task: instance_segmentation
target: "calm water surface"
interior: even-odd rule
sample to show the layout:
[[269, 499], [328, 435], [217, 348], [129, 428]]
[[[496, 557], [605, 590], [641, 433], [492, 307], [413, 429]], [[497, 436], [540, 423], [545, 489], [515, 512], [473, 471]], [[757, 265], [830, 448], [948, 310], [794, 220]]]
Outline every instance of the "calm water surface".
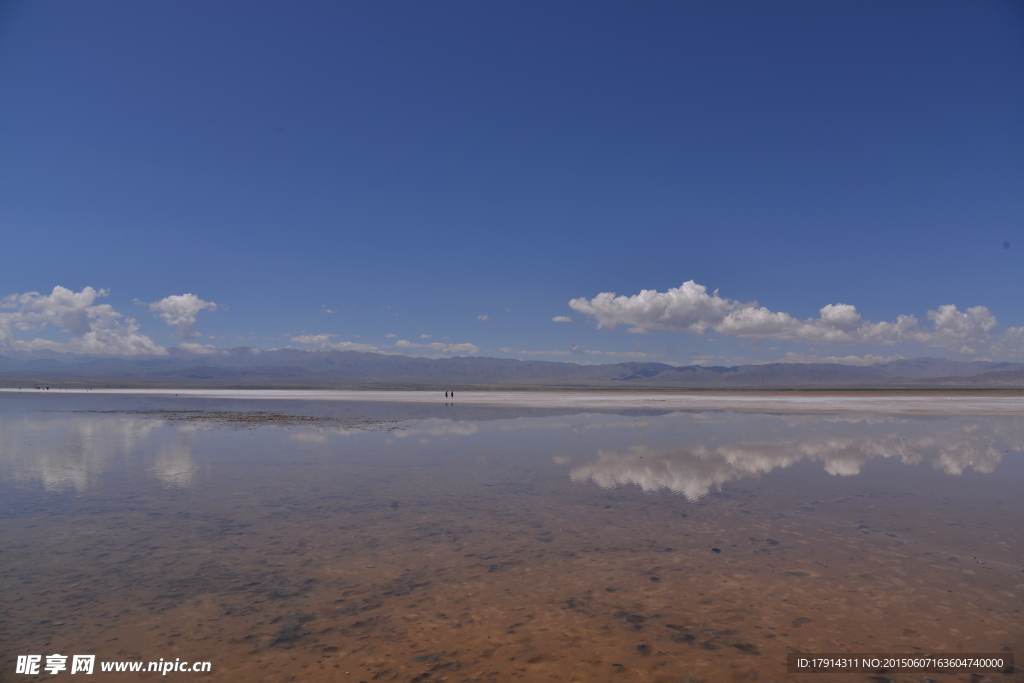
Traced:
[[[99, 660], [209, 660], [211, 674], [171, 673], [168, 678], [231, 681], [818, 681], [825, 676], [786, 674], [787, 652], [1024, 652], [1024, 419], [1020, 416], [823, 414], [492, 407], [438, 403], [275, 400], [158, 396], [0, 394], [0, 680], [53, 679], [13, 674], [17, 654], [96, 654]], [[92, 680], [155, 679], [158, 674], [97, 674]], [[965, 674], [929, 674], [933, 680], [979, 681]], [[993, 680], [1024, 681], [1016, 674], [989, 674]], [[902, 674], [893, 680], [924, 681], [924, 674]], [[876, 680], [846, 673], [842, 681]]]

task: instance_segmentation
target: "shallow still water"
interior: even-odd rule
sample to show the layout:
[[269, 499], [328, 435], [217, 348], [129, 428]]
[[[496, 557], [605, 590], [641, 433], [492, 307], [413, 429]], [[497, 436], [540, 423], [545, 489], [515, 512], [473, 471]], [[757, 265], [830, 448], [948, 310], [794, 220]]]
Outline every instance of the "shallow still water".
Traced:
[[[827, 674], [786, 674], [787, 652], [1024, 652], [1024, 420], [1020, 417], [630, 411], [621, 413], [436, 404], [270, 401], [131, 396], [5, 395], [0, 404], [0, 680], [54, 679], [13, 673], [18, 654], [95, 654], [98, 661], [209, 660], [210, 674], [170, 673], [167, 678], [230, 681], [825, 681]], [[89, 680], [156, 680], [159, 674], [100, 673]], [[968, 673], [932, 674], [931, 680], [979, 681]], [[1001, 681], [1024, 681], [1019, 672], [986, 675]], [[877, 680], [862, 674], [842, 674], [845, 681]], [[899, 674], [893, 680], [926, 680], [923, 674]]]

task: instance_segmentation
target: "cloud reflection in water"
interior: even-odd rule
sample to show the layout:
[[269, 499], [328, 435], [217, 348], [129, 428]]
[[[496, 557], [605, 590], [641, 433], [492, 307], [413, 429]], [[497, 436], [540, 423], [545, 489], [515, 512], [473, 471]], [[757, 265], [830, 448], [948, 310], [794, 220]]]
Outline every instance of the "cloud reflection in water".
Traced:
[[[157, 432], [168, 425], [167, 420], [124, 416], [62, 415], [47, 415], [3, 420], [0, 424], [0, 480], [21, 485], [39, 483], [48, 492], [74, 491], [83, 493], [114, 469], [132, 460], [149, 446]], [[192, 453], [193, 425], [177, 426], [170, 441], [158, 445], [150, 470], [162, 485], [170, 487], [190, 486], [195, 481], [196, 467]]]
[[68, 490], [83, 492], [118, 461], [132, 455], [163, 425], [163, 421], [137, 418], [117, 419], [98, 419], [93, 416], [55, 416], [5, 419], [0, 427], [0, 476], [5, 481], [21, 484], [40, 482], [45, 490], [53, 492]]
[[699, 499], [731, 480], [753, 477], [775, 470], [790, 467], [801, 461], [820, 462], [828, 473], [837, 476], [859, 475], [867, 461], [876, 458], [895, 458], [907, 465], [918, 464], [931, 457], [932, 466], [951, 475], [961, 475], [967, 468], [982, 473], [992, 473], [1003, 458], [1006, 450], [1000, 444], [1016, 451], [1024, 450], [1024, 437], [1018, 432], [997, 434], [991, 429], [979, 429], [978, 425], [968, 424], [959, 429], [935, 433], [924, 437], [908, 438], [897, 435], [826, 436], [743, 442], [712, 447], [700, 445], [679, 449], [652, 449], [642, 445], [630, 447], [624, 456], [613, 450], [598, 450], [598, 461], [572, 469], [570, 479], [578, 484], [590, 481], [606, 489], [629, 484], [638, 485], [647, 493], [667, 489], [691, 500]]

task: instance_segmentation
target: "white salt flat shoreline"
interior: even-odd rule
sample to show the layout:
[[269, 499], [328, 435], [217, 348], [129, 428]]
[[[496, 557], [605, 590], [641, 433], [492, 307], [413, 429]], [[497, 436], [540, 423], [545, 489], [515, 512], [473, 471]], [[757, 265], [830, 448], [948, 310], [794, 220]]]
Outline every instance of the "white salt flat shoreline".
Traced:
[[0, 393], [65, 395], [74, 394], [265, 400], [306, 400], [387, 402], [392, 403], [438, 403], [453, 402], [458, 405], [593, 409], [720, 410], [751, 412], [930, 414], [955, 415], [1024, 415], [1024, 395], [969, 395], [931, 393], [884, 395], [825, 393], [671, 393], [620, 393], [589, 391], [458, 391], [454, 399], [445, 399], [443, 391], [362, 390], [257, 390], [235, 389], [97, 389], [88, 391], [82, 389], [46, 390], [0, 388]]

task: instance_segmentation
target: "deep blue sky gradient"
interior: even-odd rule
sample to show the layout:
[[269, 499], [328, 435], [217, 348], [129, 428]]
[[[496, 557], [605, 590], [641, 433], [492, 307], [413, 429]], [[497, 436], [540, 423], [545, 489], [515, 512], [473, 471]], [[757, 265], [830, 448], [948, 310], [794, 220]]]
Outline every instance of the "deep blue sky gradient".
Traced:
[[[173, 344], [168, 327], [133, 302], [189, 292], [228, 308], [200, 314], [197, 328], [219, 345], [284, 346], [301, 331], [383, 345], [385, 333], [475, 343], [491, 356], [500, 347], [644, 350], [684, 363], [691, 353], [767, 358], [799, 346], [735, 340], [707, 341], [678, 331], [638, 335], [600, 329], [567, 306], [569, 298], [675, 287], [691, 279], [727, 296], [806, 318], [828, 303], [849, 303], [872, 321], [925, 313], [941, 304], [986, 305], [1005, 327], [1024, 323], [1024, 13], [1015, 2], [508, 2], [450, 2], [11, 2], [0, 7], [0, 293], [109, 287], [109, 302], [161, 344]], [[824, 352], [957, 356], [929, 349], [820, 348]]]

